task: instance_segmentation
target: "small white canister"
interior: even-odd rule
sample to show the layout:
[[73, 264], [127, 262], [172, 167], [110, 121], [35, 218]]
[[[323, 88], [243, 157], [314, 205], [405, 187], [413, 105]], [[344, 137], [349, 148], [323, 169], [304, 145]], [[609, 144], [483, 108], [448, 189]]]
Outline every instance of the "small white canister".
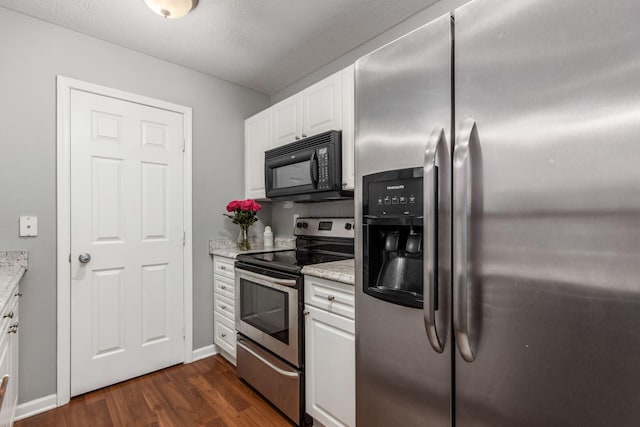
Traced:
[[272, 230], [270, 226], [265, 226], [264, 232], [263, 234], [264, 246], [267, 247], [272, 247], [274, 243], [273, 235]]

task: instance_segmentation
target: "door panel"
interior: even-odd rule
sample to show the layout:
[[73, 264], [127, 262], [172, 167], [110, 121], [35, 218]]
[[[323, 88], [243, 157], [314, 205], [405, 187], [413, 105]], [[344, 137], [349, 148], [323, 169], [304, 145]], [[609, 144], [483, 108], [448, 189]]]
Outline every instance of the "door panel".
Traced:
[[[108, 97], [72, 90], [71, 97], [71, 323], [71, 395], [76, 395], [183, 361], [183, 207], [183, 140], [182, 115]], [[91, 254], [91, 260], [84, 265], [78, 258], [81, 253]]]
[[287, 144], [301, 138], [302, 132], [302, 101], [301, 94], [297, 94], [276, 104], [270, 108], [272, 121], [273, 140], [273, 144], [272, 148]]
[[450, 167], [452, 41], [450, 16], [446, 15], [361, 59], [356, 64], [355, 86], [356, 100], [356, 219], [355, 262], [357, 266], [363, 266], [362, 180], [364, 175], [389, 170], [425, 166], [425, 149], [435, 131], [444, 133], [437, 150], [439, 168], [438, 241], [438, 308], [435, 321], [445, 350], [438, 354], [431, 346], [426, 332], [424, 310], [389, 303], [363, 293], [363, 270], [356, 268], [356, 394], [357, 424], [365, 426], [424, 426], [427, 421], [430, 426], [451, 426], [451, 360], [450, 287], [451, 281], [450, 258]]
[[326, 426], [355, 426], [355, 325], [353, 320], [308, 305], [304, 308], [308, 313], [305, 317], [305, 338], [306, 410], [314, 418]]
[[531, 0], [522, 1], [476, 0], [456, 11], [455, 98], [457, 130], [464, 121], [475, 120], [477, 131], [469, 142], [469, 173], [467, 270], [468, 308], [465, 312], [476, 359], [469, 364], [456, 354], [456, 425], [461, 426], [567, 426], [636, 425], [640, 415], [640, 396], [636, 390], [640, 379], [640, 334], [634, 325], [640, 324], [640, 180], [638, 132], [640, 128], [640, 72], [640, 34], [637, 24], [640, 8], [638, 2], [618, 2]]
[[271, 111], [269, 109], [249, 118], [245, 122], [245, 198], [260, 199], [265, 198], [264, 152], [270, 148], [272, 144], [271, 137]]
[[302, 137], [315, 135], [330, 130], [342, 130], [342, 74], [339, 72], [313, 85], [302, 92], [303, 120], [303, 132]]

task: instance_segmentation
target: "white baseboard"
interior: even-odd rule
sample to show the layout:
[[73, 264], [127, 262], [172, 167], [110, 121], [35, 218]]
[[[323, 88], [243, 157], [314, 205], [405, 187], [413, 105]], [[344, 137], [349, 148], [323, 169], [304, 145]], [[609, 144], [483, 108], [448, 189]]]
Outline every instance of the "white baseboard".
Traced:
[[15, 421], [19, 420], [24, 419], [55, 408], [57, 407], [57, 398], [56, 394], [52, 394], [47, 396], [30, 401], [19, 404], [16, 408], [15, 417]]
[[193, 362], [212, 356], [218, 353], [217, 347], [215, 345], [211, 344], [211, 345], [206, 346], [193, 350]]

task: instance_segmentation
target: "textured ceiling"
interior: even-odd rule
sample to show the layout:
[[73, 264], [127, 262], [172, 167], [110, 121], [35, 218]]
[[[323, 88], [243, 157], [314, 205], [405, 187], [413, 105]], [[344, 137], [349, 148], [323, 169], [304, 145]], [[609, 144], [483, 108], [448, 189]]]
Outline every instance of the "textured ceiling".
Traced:
[[0, 0], [1, 6], [89, 35], [111, 42], [270, 94], [277, 92], [434, 3], [438, 0], [200, 0], [198, 7], [184, 18], [173, 20], [165, 19], [151, 11], [142, 0]]

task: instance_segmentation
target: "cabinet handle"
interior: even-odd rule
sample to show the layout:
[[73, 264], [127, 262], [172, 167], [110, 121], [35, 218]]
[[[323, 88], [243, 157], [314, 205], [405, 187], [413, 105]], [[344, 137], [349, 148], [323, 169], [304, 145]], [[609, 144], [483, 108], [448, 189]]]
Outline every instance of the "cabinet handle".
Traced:
[[21, 292], [16, 293], [14, 296], [21, 297], [23, 296], [23, 293]]
[[307, 135], [303, 133], [302, 136], [302, 138], [306, 138], [307, 136]]
[[222, 285], [220, 288], [223, 290], [226, 290], [227, 289], [226, 286]]
[[226, 270], [226, 266], [223, 265], [221, 266], [220, 267], [221, 270]]
[[296, 135], [295, 138], [297, 140], [301, 139], [300, 138], [300, 137]]
[[333, 295], [329, 295], [328, 294], [327, 299], [332, 302], [333, 301], [335, 300], [335, 296]]
[[17, 333], [18, 327], [18, 322], [15, 322], [15, 323], [9, 326], [8, 332], [9, 334], [16, 333]]
[[220, 337], [221, 335], [221, 338], [225, 338], [227, 336], [226, 333], [221, 333]]
[[224, 310], [228, 309], [227, 308], [225, 305], [221, 305], [220, 308]]
[[308, 315], [311, 313], [307, 310], [304, 310], [303, 313], [306, 317]]
[[8, 313], [3, 315], [3, 318], [12, 318], [14, 317], [14, 313], [15, 312], [11, 311]]

